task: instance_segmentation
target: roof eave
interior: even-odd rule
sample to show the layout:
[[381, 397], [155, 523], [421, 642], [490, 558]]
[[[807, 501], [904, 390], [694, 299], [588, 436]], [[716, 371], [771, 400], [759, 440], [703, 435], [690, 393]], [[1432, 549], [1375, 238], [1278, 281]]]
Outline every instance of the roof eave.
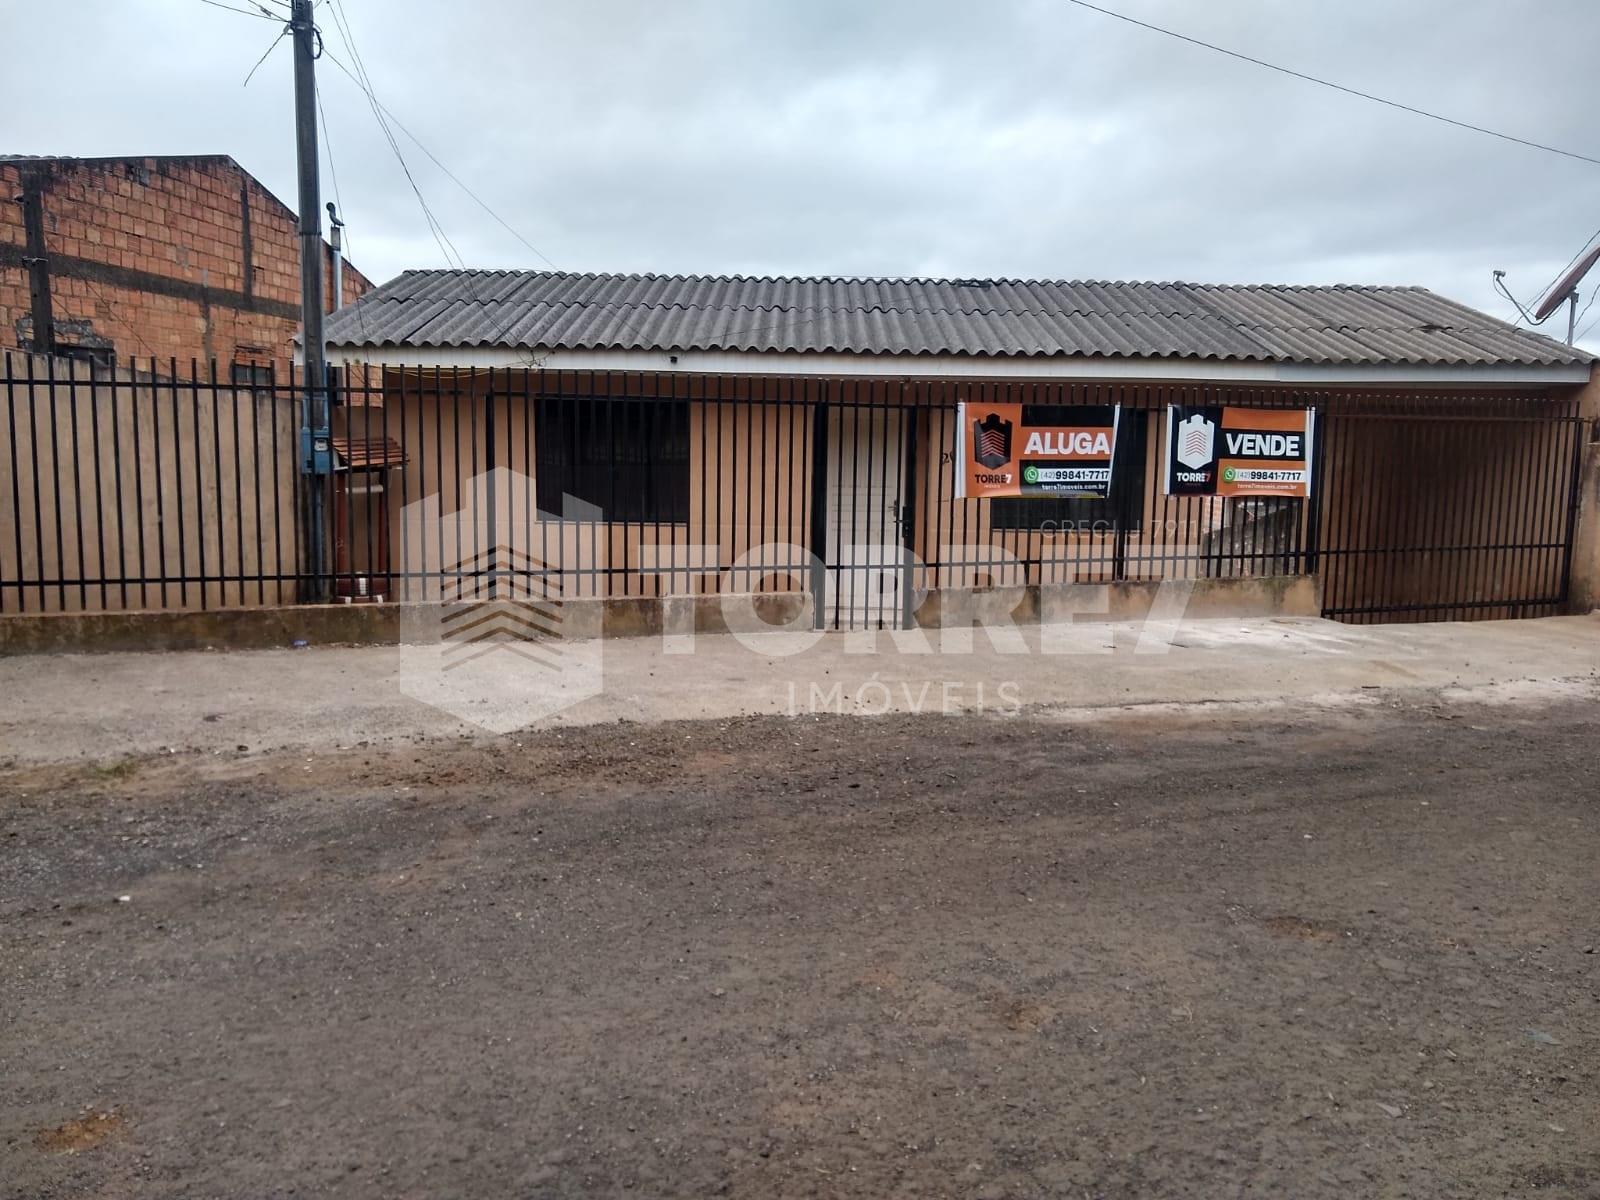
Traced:
[[1329, 363], [1230, 358], [1059, 355], [905, 354], [868, 354], [843, 352], [659, 349], [553, 349], [546, 347], [488, 346], [363, 345], [345, 343], [328, 345], [329, 360], [393, 367], [485, 369], [491, 367], [540, 367], [553, 370], [639, 370], [701, 374], [748, 374], [939, 378], [1024, 378], [1058, 380], [1109, 380], [1226, 381], [1263, 384], [1280, 383], [1307, 386], [1378, 386], [1409, 384], [1429, 386], [1526, 387], [1573, 386], [1589, 383], [1595, 359], [1579, 351], [1575, 362], [1426, 363], [1422, 362]]

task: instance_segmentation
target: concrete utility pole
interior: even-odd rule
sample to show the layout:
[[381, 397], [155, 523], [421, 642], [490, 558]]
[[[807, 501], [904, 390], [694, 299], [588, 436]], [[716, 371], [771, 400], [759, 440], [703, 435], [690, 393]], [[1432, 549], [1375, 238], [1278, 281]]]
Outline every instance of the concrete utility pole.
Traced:
[[324, 332], [323, 269], [315, 67], [319, 39], [312, 18], [312, 0], [291, 0], [291, 26], [293, 40], [296, 130], [299, 195], [299, 223], [306, 425], [302, 430], [302, 471], [307, 477], [308, 544], [312, 599], [319, 601], [327, 599], [327, 568], [323, 478], [331, 474], [331, 449]]

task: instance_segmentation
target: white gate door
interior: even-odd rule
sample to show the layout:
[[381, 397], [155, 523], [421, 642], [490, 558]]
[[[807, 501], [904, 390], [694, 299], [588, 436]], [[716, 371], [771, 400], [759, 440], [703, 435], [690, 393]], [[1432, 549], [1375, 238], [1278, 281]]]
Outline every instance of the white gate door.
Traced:
[[826, 553], [823, 628], [898, 628], [902, 624], [905, 578], [899, 518], [905, 499], [901, 412], [869, 408], [833, 408], [829, 414]]

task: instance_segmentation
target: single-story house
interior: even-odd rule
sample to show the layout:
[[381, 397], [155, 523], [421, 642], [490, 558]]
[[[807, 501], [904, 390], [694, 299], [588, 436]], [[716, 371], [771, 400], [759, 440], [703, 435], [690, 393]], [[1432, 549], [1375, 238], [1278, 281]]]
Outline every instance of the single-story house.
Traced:
[[[956, 588], [1314, 576], [1323, 614], [1350, 621], [1454, 619], [1550, 614], [1572, 607], [1581, 473], [1599, 396], [1590, 355], [1414, 286], [1263, 286], [961, 279], [764, 278], [509, 271], [409, 270], [333, 316], [328, 325], [329, 362], [346, 368], [337, 416], [344, 437], [392, 448], [343, 512], [346, 589], [410, 597], [446, 595], [453, 565], [503, 552], [512, 571], [558, 580], [565, 596], [655, 596], [737, 590], [807, 597], [821, 626], [892, 624], [914, 619], [930, 593]], [[1115, 449], [1104, 494], [972, 494], [963, 484], [977, 414], [1059, 422], [1089, 412], [1115, 412]], [[1171, 485], [1177, 412], [1231, 412], [1242, 425], [1290, 429], [1306, 411], [1305, 486], [1299, 495], [1187, 494]], [[406, 527], [403, 513], [430, 499], [454, 522], [452, 540]], [[486, 499], [470, 483], [492, 471], [497, 482]], [[1584, 559], [1578, 591], [1587, 596], [1592, 565]]]

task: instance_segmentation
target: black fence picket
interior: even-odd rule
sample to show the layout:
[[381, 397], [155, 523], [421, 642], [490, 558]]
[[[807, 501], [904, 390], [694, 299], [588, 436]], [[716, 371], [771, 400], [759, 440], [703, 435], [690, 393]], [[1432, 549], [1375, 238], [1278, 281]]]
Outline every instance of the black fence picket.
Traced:
[[[336, 372], [332, 385], [337, 470], [329, 476], [300, 473], [305, 381], [294, 372], [140, 360], [115, 369], [7, 355], [0, 383], [5, 410], [0, 492], [10, 511], [0, 530], [0, 613], [186, 608], [499, 595], [502, 588], [537, 587], [559, 597], [653, 597], [731, 592], [807, 592], [822, 626], [906, 624], [932, 589], [1318, 575], [1324, 614], [1346, 621], [1467, 619], [1560, 612], [1568, 593], [1584, 424], [1571, 394], [1327, 390], [1216, 384], [917, 380], [375, 367]], [[957, 401], [1123, 406], [1114, 485], [1107, 501], [967, 501], [954, 496]], [[1167, 407], [1221, 404], [1317, 411], [1310, 501], [1167, 497], [1160, 474]], [[323, 570], [310, 567], [309, 489], [321, 489], [328, 556]]]

